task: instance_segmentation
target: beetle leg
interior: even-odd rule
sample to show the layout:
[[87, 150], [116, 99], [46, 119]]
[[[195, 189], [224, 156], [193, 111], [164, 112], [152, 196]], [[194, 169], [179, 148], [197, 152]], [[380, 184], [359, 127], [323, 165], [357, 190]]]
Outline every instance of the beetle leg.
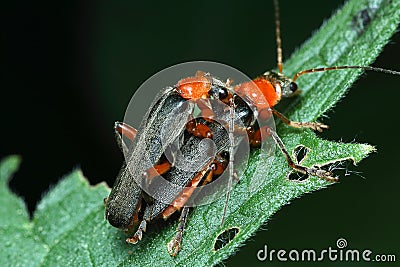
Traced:
[[268, 131], [275, 141], [279, 147], [281, 151], [285, 157], [287, 162], [290, 167], [296, 171], [301, 173], [319, 177], [325, 180], [332, 182], [338, 181], [338, 177], [333, 177], [331, 172], [327, 171], [314, 167], [309, 168], [295, 163], [286, 149], [282, 141], [279, 137], [275, 131], [268, 127]]
[[148, 180], [149, 181], [155, 177], [159, 176], [167, 172], [171, 167], [171, 163], [167, 160], [166, 159], [164, 160], [150, 168], [143, 173], [143, 178]]
[[122, 135], [128, 138], [129, 138], [132, 142], [135, 137], [137, 132], [137, 130], [128, 124], [127, 124], [123, 122], [118, 122], [118, 120], [115, 124], [114, 128], [122, 137]]
[[[227, 165], [227, 161], [222, 161], [223, 157], [218, 155], [217, 156], [222, 159], [217, 159], [208, 167], [206, 172], [202, 171], [192, 180], [188, 186], [184, 188], [182, 192], [171, 204], [163, 213], [163, 217], [166, 219], [167, 218], [178, 209], [184, 205], [192, 194], [194, 190], [202, 180], [202, 186], [212, 181], [213, 175], [221, 175], [223, 171]], [[168, 251], [171, 256], [176, 256], [180, 250], [184, 228], [189, 210], [189, 207], [184, 206], [182, 209], [181, 214], [175, 236], [167, 245]]]
[[[147, 224], [148, 221], [150, 221], [151, 215], [152, 207], [147, 207], [144, 213], [144, 215], [142, 221], [141, 221], [137, 230], [133, 236], [129, 238], [126, 239], [126, 243], [135, 244], [140, 240], [141, 240], [143, 236], [143, 232], [146, 232]], [[134, 219], [135, 221], [135, 218]]]
[[247, 130], [247, 132], [249, 137], [250, 145], [254, 147], [258, 147], [260, 146], [262, 141], [269, 137], [270, 135], [269, 131], [270, 127], [266, 126], [262, 126], [260, 129], [254, 130], [254, 128], [250, 127]]
[[193, 193], [193, 192], [203, 179], [205, 176], [205, 180], [211, 180], [210, 175], [212, 178], [212, 164], [211, 164], [205, 168], [196, 174], [196, 175], [189, 183], [181, 192], [170, 204], [163, 212], [161, 216], [165, 219], [169, 218], [175, 211], [180, 209], [186, 203]]
[[169, 252], [171, 256], [176, 256], [180, 249], [184, 228], [186, 221], [189, 207], [184, 206], [193, 193], [193, 192], [200, 183], [204, 185], [212, 181], [213, 176], [217, 176], [222, 174], [228, 163], [224, 155], [217, 155], [217, 158], [207, 167], [198, 173], [182, 191], [162, 213], [163, 218], [166, 219], [172, 215], [176, 211], [183, 207], [180, 218], [176, 233], [173, 239], [168, 243], [167, 247]]
[[127, 154], [129, 150], [128, 146], [126, 144], [123, 139], [123, 136], [127, 137], [129, 140], [133, 141], [136, 135], [137, 131], [136, 129], [135, 129], [131, 126], [122, 122], [121, 122], [116, 121], [114, 125], [114, 130], [116, 138], [117, 143], [120, 148], [123, 152], [125, 154]]
[[140, 199], [135, 210], [134, 216], [131, 222], [127, 227], [125, 230], [125, 233], [131, 233], [134, 228], [139, 224], [139, 213], [141, 209], [142, 203], [142, 199]]
[[292, 127], [299, 128], [309, 128], [313, 130], [316, 130], [322, 133], [323, 129], [328, 129], [329, 127], [330, 126], [317, 122], [298, 122], [292, 121], [284, 116], [284, 115], [274, 109], [272, 109], [273, 114], [274, 114], [278, 117], [286, 124]]
[[176, 256], [179, 251], [180, 251], [183, 233], [184, 232], [184, 228], [189, 210], [189, 207], [183, 207], [180, 217], [178, 226], [176, 230], [176, 233], [173, 239], [168, 243], [167, 247], [168, 251], [171, 256]]
[[[223, 151], [221, 154], [216, 155], [216, 159], [210, 164], [198, 173], [196, 175], [174, 200], [170, 204], [163, 212], [162, 215], [164, 219], [168, 218], [177, 210], [184, 206], [193, 193], [195, 189], [200, 185], [198, 184], [204, 185], [212, 181], [213, 177], [221, 175], [225, 169], [228, 163], [229, 158], [227, 160], [226, 155], [222, 155]], [[234, 175], [235, 179], [239, 177]]]
[[186, 128], [189, 133], [197, 137], [202, 138], [213, 138], [213, 134], [209, 127], [201, 123], [197, 123], [196, 119], [192, 119], [186, 124]]
[[[229, 153], [224, 151], [219, 154], [217, 154], [215, 159], [211, 166], [211, 168], [213, 168], [212, 176], [218, 176], [222, 174], [225, 170], [229, 162]], [[212, 181], [210, 180], [209, 180], [205, 182], [207, 183]]]

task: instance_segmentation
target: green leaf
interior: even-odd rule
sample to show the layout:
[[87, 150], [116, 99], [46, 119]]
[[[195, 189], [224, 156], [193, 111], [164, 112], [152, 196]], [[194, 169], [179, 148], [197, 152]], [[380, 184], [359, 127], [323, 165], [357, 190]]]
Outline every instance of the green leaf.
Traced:
[[[101, 256], [97, 251], [92, 253], [92, 249], [96, 250], [100, 248], [95, 236], [104, 236], [105, 232], [96, 232], [96, 226], [102, 226], [102, 231], [106, 231], [110, 235], [115, 234], [114, 230], [109, 231], [103, 220], [103, 205], [101, 199], [110, 191], [103, 183], [94, 187], [90, 187], [80, 171], [75, 171], [67, 176], [42, 199], [35, 212], [32, 222], [23, 201], [7, 188], [7, 183], [11, 176], [18, 168], [20, 161], [18, 156], [10, 156], [0, 162], [0, 239], [1, 249], [0, 266], [62, 266], [61, 261], [67, 266], [88, 265], [91, 261], [91, 257], [97, 257]], [[107, 243], [107, 238], [102, 240], [103, 244]]]
[[[4, 159], [0, 166], [0, 243], [2, 247], [0, 251], [0, 266], [114, 266], [118, 265], [147, 266], [213, 266], [229, 256], [281, 207], [300, 195], [326, 187], [331, 183], [312, 177], [303, 182], [289, 181], [286, 177], [290, 170], [280, 152], [276, 151], [275, 158], [266, 158], [254, 153], [240, 184], [233, 189], [223, 228], [220, 225], [224, 198], [211, 204], [193, 209], [189, 216], [185, 231], [182, 251], [174, 258], [169, 256], [166, 246], [174, 235], [177, 221], [169, 221], [157, 231], [150, 226], [142, 241], [135, 245], [125, 245], [125, 234], [110, 226], [104, 219], [103, 198], [108, 195], [109, 189], [103, 184], [91, 187], [78, 169], [63, 179], [49, 191], [40, 202], [31, 220], [21, 199], [8, 190], [7, 182], [18, 167], [20, 158], [13, 156]], [[395, 30], [400, 20], [400, 1], [352, 0], [347, 3], [308, 41], [284, 64], [284, 71], [291, 75], [300, 70], [315, 67], [338, 65], [367, 65], [372, 63]], [[294, 99], [284, 113], [294, 120], [307, 121], [316, 120], [336, 103], [362, 72], [358, 70], [347, 70], [311, 74], [300, 77], [298, 82], [303, 91], [302, 95]], [[322, 140], [309, 130], [292, 129], [280, 123], [278, 127], [278, 132], [290, 152], [297, 146], [302, 145], [310, 149], [303, 164], [309, 166], [326, 164], [350, 158], [355, 164], [375, 149], [370, 145], [338, 143]], [[354, 24], [353, 19], [362, 9], [371, 8], [371, 22], [364, 28]], [[263, 179], [257, 192], [252, 195], [249, 191], [249, 178], [254, 175]], [[219, 234], [234, 227], [225, 243], [217, 241], [218, 250], [214, 249]], [[256, 166], [267, 166], [269, 161], [273, 161], [270, 169]]]

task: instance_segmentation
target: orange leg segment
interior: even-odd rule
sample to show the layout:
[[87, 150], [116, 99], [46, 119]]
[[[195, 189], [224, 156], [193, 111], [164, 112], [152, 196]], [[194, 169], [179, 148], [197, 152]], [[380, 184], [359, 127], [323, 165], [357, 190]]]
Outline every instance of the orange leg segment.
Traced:
[[227, 160], [225, 156], [217, 155], [217, 159], [214, 160], [209, 166], [205, 168], [196, 175], [188, 184], [182, 191], [171, 203], [164, 211], [162, 214], [163, 218], [166, 219], [170, 217], [174, 212], [182, 208], [191, 196], [196, 188], [197, 188], [203, 179], [202, 186], [212, 181], [213, 177], [216, 176], [221, 175], [225, 169], [228, 163], [228, 158]]
[[150, 180], [155, 177], [159, 176], [167, 172], [171, 167], [171, 163], [167, 160], [164, 161], [154, 166], [143, 173], [143, 177]]
[[208, 171], [208, 172], [206, 180], [210, 180], [212, 179], [207, 177], [212, 175], [212, 171], [210, 171], [209, 172], [209, 167], [208, 167], [198, 173], [189, 183], [182, 191], [162, 213], [163, 218], [166, 219], [170, 217], [176, 210], [178, 210], [183, 207], [193, 193], [194, 191]]
[[191, 119], [186, 125], [186, 128], [190, 134], [200, 138], [213, 138], [213, 134], [209, 127], [203, 124], [199, 123], [197, 123], [195, 119]]
[[124, 136], [131, 140], [132, 142], [135, 137], [137, 132], [137, 130], [136, 129], [129, 125], [125, 123], [121, 122], [116, 122], [114, 127], [117, 132], [122, 136]]

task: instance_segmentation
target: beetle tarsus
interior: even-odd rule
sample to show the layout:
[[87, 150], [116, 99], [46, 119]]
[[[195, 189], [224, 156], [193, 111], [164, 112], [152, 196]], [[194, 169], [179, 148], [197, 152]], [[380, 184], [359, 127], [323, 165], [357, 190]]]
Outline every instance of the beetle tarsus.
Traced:
[[189, 211], [189, 207], [183, 207], [179, 221], [178, 227], [177, 227], [175, 237], [168, 243], [167, 247], [168, 251], [171, 256], [176, 256], [179, 251], [180, 251], [181, 247], [182, 238], [184, 230], [185, 222], [186, 224], [187, 216]]
[[133, 236], [134, 237], [128, 238], [126, 239], [126, 243], [132, 244], [136, 244], [139, 240], [142, 240], [143, 234], [143, 232], [146, 232], [146, 229], [147, 225], [146, 220], [142, 220], [138, 228], [138, 229]]
[[295, 122], [291, 121], [289, 125], [296, 128], [307, 128], [318, 131], [318, 132], [322, 132], [324, 129], [328, 129], [329, 127], [330, 126], [317, 122]]
[[331, 171], [326, 171], [322, 169], [315, 167], [312, 168], [308, 168], [307, 173], [310, 175], [316, 176], [330, 182], [336, 182], [340, 179], [338, 177], [334, 177]]
[[181, 248], [182, 234], [183, 233], [176, 233], [175, 237], [167, 244], [167, 248], [170, 255], [174, 257], [177, 255]]

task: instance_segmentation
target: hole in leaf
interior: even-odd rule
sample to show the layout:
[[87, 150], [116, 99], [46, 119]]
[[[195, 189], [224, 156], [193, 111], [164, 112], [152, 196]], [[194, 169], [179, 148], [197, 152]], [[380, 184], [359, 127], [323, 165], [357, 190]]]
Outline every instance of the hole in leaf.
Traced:
[[377, 7], [368, 7], [361, 10], [354, 15], [351, 22], [351, 28], [356, 31], [359, 36], [363, 33], [374, 18], [378, 9]]
[[287, 179], [291, 181], [299, 182], [307, 180], [309, 177], [309, 175], [307, 174], [303, 174], [295, 171], [291, 171], [287, 176]]
[[292, 153], [293, 154], [295, 159], [296, 159], [296, 162], [300, 164], [302, 161], [306, 159], [307, 155], [310, 151], [310, 149], [309, 148], [302, 145], [297, 145], [299, 146], [295, 147]]
[[354, 160], [350, 158], [346, 158], [348, 159], [343, 159], [336, 161], [332, 162], [320, 167], [331, 172], [336, 176], [343, 177], [353, 174], [357, 175], [363, 178], [365, 178], [360, 174], [362, 173], [352, 170], [351, 171], [351, 166], [354, 166]]
[[233, 228], [229, 228], [219, 234], [214, 244], [214, 250], [217, 251], [219, 250], [231, 242], [233, 239], [238, 233], [240, 229], [236, 227], [231, 227]]

